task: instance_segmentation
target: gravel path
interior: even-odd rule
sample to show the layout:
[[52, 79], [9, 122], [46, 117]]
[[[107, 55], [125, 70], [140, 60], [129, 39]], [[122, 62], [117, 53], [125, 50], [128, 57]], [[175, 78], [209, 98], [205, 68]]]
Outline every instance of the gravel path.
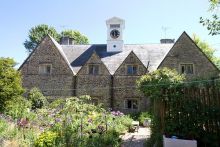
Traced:
[[144, 147], [144, 143], [146, 139], [150, 137], [150, 130], [151, 129], [147, 128], [140, 127], [138, 131], [139, 132], [131, 133], [127, 133], [123, 136], [122, 137], [123, 142], [122, 147]]

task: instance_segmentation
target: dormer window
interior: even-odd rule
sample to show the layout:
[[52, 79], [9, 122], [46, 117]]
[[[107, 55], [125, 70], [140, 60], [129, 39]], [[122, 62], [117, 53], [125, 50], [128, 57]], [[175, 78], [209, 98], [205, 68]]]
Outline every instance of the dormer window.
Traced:
[[130, 75], [136, 75], [137, 73], [137, 65], [127, 65], [127, 74]]
[[39, 67], [39, 74], [42, 75], [50, 75], [52, 70], [52, 64], [40, 64]]
[[180, 64], [180, 70], [181, 74], [194, 74], [194, 71], [193, 64]]
[[89, 65], [89, 74], [92, 75], [98, 75], [99, 73], [99, 65], [94, 64], [90, 64], [92, 65]]

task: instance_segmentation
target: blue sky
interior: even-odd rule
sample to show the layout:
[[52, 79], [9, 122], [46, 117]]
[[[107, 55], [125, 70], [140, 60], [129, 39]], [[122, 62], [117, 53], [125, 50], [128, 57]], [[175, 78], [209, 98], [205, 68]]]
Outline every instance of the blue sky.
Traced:
[[58, 32], [64, 29], [71, 29], [78, 30], [89, 38], [91, 44], [97, 43], [100, 44], [106, 43], [106, 37], [107, 39], [105, 20], [111, 17], [115, 16], [123, 18], [125, 20], [124, 41], [127, 44], [159, 43], [160, 39], [165, 37], [165, 34], [162, 27], [166, 27], [167, 29], [166, 38], [173, 38], [178, 39], [182, 32], [186, 31], [191, 37], [194, 32], [204, 40], [210, 43], [218, 51], [216, 55], [220, 56], [220, 36], [212, 36], [208, 35], [208, 31], [199, 23], [199, 16], [207, 16], [211, 15], [207, 11], [209, 7], [208, 0], [156, 0], [158, 1], [150, 0], [137, 0], [133, 1], [129, 0], [55, 0], [39, 0], [35, 1], [27, 0], [2, 0], [0, 6], [0, 16], [1, 20], [0, 25], [0, 44], [1, 42], [0, 51], [0, 57], [12, 57], [20, 64], [25, 60], [28, 55], [23, 45], [23, 43], [27, 37], [30, 28], [39, 24], [47, 24], [56, 28]]

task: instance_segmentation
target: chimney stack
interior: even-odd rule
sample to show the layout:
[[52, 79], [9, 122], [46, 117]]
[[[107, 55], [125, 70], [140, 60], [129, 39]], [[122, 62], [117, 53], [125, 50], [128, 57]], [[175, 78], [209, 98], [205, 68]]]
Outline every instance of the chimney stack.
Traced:
[[175, 39], [161, 39], [160, 42], [162, 44], [170, 44], [175, 42]]
[[61, 36], [60, 43], [62, 45], [74, 45], [74, 38], [71, 38], [67, 36], [63, 36], [62, 38]]

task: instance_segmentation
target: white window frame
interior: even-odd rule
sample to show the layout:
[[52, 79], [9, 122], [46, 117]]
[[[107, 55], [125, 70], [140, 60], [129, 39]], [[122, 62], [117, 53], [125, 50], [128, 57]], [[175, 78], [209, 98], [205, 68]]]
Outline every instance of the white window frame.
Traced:
[[[180, 63], [179, 68], [180, 73], [183, 74], [187, 75], [191, 75], [195, 74], [195, 67], [193, 63]], [[190, 66], [188, 65], [192, 66], [192, 73], [187, 73], [186, 70], [187, 68], [185, 67]], [[185, 70], [186, 71], [182, 72], [182, 66], [184, 66]]]
[[[124, 108], [130, 110], [139, 110], [139, 107], [140, 103], [139, 99], [135, 98], [128, 98], [124, 100]], [[127, 100], [133, 101], [137, 101], [137, 109], [133, 108], [133, 104], [132, 103], [132, 108], [128, 108], [127, 102], [129, 101]]]
[[[52, 64], [40, 64], [39, 67], [39, 74], [42, 75], [51, 75], [52, 71]], [[50, 72], [47, 72], [47, 67], [50, 67]]]
[[[98, 64], [89, 64], [88, 67], [88, 74], [91, 75], [99, 75], [100, 69], [100, 65]], [[97, 66], [98, 67], [98, 71], [99, 72], [95, 73], [95, 70], [94, 66]], [[93, 68], [92, 73], [90, 73], [90, 69], [91, 65]]]
[[[127, 64], [126, 67], [127, 67], [126, 70], [127, 68], [126, 73], [128, 75], [137, 75], [138, 73], [138, 65], [134, 64]], [[132, 73], [128, 73], [128, 67], [131, 66], [132, 66]], [[133, 71], [134, 67], [136, 67], [136, 73], [134, 73], [134, 69]]]

